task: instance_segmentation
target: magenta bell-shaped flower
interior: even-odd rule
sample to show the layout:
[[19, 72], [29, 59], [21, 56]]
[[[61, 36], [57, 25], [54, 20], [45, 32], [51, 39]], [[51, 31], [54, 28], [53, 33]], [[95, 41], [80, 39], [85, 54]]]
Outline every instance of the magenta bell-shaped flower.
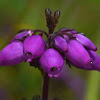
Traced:
[[23, 43], [19, 41], [14, 41], [16, 42], [13, 42], [8, 45], [0, 51], [0, 66], [10, 66], [15, 65], [25, 60], [23, 54]]
[[10, 42], [10, 43], [18, 39], [19, 40], [20, 40], [24, 37], [33, 35], [33, 34], [32, 30], [28, 30], [30, 29], [23, 31], [18, 33]]
[[92, 42], [92, 41], [83, 35], [79, 34], [74, 34], [73, 37], [76, 37], [77, 42], [78, 41], [87, 49], [96, 51], [97, 49], [97, 48]]
[[49, 77], [54, 77], [52, 76], [57, 77], [58, 77], [60, 72], [64, 65], [64, 60], [60, 54], [59, 53], [59, 52], [54, 49], [50, 48], [51, 49], [48, 49], [44, 52], [40, 58], [39, 63], [40, 61], [40, 64], [44, 70], [46, 72], [47, 72]]
[[100, 59], [96, 52], [91, 50], [87, 50], [90, 56], [91, 60], [90, 64], [89, 62], [87, 66], [86, 64], [86, 68], [90, 68], [87, 70], [96, 70], [100, 71]]
[[87, 69], [83, 67], [86, 67], [84, 66], [91, 62], [91, 59], [88, 52], [87, 51], [77, 40], [70, 40], [68, 43], [68, 51], [69, 52], [65, 53], [65, 55], [72, 64], [77, 67], [83, 69]]
[[67, 48], [68, 49], [66, 40], [62, 37], [60, 36], [56, 36], [54, 39], [55, 42], [54, 45], [59, 51], [67, 52]]
[[32, 36], [28, 36], [24, 41], [24, 52], [26, 56], [28, 55], [32, 55], [26, 60], [29, 62], [31, 62], [33, 58], [34, 59], [40, 56], [41, 56], [45, 49], [45, 43], [43, 39], [40, 35], [34, 35]]
[[69, 40], [69, 36], [67, 35], [63, 35], [63, 36], [67, 43]]

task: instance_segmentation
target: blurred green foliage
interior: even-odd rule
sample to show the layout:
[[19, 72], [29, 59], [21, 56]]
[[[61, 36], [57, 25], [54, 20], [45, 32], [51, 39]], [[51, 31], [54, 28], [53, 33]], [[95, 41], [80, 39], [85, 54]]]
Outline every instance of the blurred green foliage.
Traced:
[[[61, 14], [58, 25], [57, 26], [55, 30], [55, 31], [62, 27], [73, 28], [79, 32], [81, 32], [85, 33], [87, 37], [91, 39], [96, 45], [98, 48], [98, 53], [100, 57], [100, 6], [100, 0], [0, 0], [0, 49], [7, 45], [9, 41], [17, 32], [18, 31], [22, 29], [42, 29], [48, 31], [46, 25], [45, 16], [44, 12], [46, 8], [50, 8], [53, 12], [56, 10], [60, 10]], [[27, 100], [32, 100], [33, 95], [40, 95], [41, 97], [42, 87], [42, 76], [40, 72], [36, 69], [34, 67], [30, 67], [28, 63], [24, 62], [15, 66], [7, 67], [0, 67], [0, 88], [4, 89], [7, 98], [4, 100], [22, 100], [22, 98], [27, 98]], [[99, 88], [100, 80], [100, 73], [96, 71], [86, 71], [72, 67], [71, 72], [75, 72], [85, 80], [86, 84], [86, 88], [82, 100], [100, 100], [100, 95], [99, 97], [100, 91], [100, 86]], [[54, 96], [58, 97], [59, 99], [60, 100], [75, 100], [74, 95], [67, 87], [63, 86], [59, 83], [54, 83], [51, 79], [50, 86], [49, 100], [53, 100]], [[52, 89], [56, 88], [55, 89], [55, 90]]]

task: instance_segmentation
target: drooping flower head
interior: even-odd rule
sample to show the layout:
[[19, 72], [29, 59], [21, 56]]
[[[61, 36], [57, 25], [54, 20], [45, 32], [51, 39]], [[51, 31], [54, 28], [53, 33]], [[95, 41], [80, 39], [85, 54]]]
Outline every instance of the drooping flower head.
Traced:
[[45, 45], [44, 41], [40, 35], [34, 35], [32, 31], [33, 30], [23, 30], [25, 31], [20, 31], [19, 34], [18, 34], [9, 42], [11, 43], [7, 45], [4, 49], [0, 51], [0, 66], [10, 66], [15, 65], [21, 62], [26, 61], [31, 62], [31, 60], [38, 57], [43, 53], [45, 49]]
[[[46, 32], [42, 30], [38, 29], [37, 30], [25, 29], [18, 32], [18, 33], [10, 42], [5, 48], [0, 51], [0, 66], [8, 66], [15, 65], [21, 62], [25, 61], [29, 62], [31, 66], [38, 67], [39, 69], [40, 70], [47, 73], [49, 77], [58, 77], [62, 68], [63, 68], [64, 63], [64, 59], [68, 65], [72, 64], [74, 66], [81, 69], [90, 70], [96, 70], [100, 71], [100, 59], [96, 52], [97, 48], [91, 40], [87, 38], [84, 34], [73, 29], [63, 28], [62, 28], [55, 32], [54, 31], [55, 28], [57, 23], [60, 16], [60, 11], [56, 10], [54, 14], [52, 17], [52, 13], [50, 9], [46, 9], [45, 14], [46, 16], [47, 26], [49, 30], [49, 34]], [[48, 39], [43, 40], [43, 34], [45, 34], [47, 38]], [[37, 32], [40, 32], [40, 34], [36, 35]]]

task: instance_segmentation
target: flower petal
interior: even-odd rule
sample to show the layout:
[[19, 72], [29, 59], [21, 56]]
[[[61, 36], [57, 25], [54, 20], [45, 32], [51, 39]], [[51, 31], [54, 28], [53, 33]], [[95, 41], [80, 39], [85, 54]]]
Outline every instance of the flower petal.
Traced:
[[29, 60], [28, 58], [28, 62], [31, 62], [31, 60], [40, 56], [41, 56], [45, 49], [45, 44], [43, 38], [39, 35], [35, 35], [31, 36], [28, 36], [24, 41], [24, 53], [27, 54], [32, 54], [32, 56]]
[[58, 50], [65, 52], [67, 52], [67, 48], [68, 50], [67, 45], [67, 44], [66, 40], [62, 37], [60, 36], [56, 36], [54, 39], [55, 42], [54, 45]]
[[15, 65], [23, 61], [24, 61], [23, 50], [23, 43], [19, 41], [14, 41], [16, 42], [13, 42], [8, 45], [3, 49], [2, 50], [0, 53], [0, 66], [10, 66]]
[[86, 37], [84, 35], [78, 34], [72, 35], [77, 38], [75, 39], [77, 40], [86, 48], [90, 50], [92, 50], [96, 51], [97, 49], [97, 47], [93, 44], [91, 40], [90, 40]]
[[52, 76], [57, 77], [58, 77], [60, 72], [63, 67], [64, 63], [64, 59], [62, 57], [59, 53], [59, 52], [54, 49], [50, 48], [51, 49], [48, 49], [44, 52], [40, 58], [39, 63], [40, 61], [40, 64], [44, 70], [45, 71], [47, 72], [49, 77], [54, 77]]
[[79, 68], [84, 69], [85, 69], [83, 65], [85, 65], [91, 61], [90, 58], [90, 57], [87, 51], [86, 50], [78, 41], [74, 40], [70, 40], [68, 43], [68, 51], [69, 52], [65, 53], [65, 55], [73, 65]]
[[66, 32], [70, 34], [77, 34], [77, 32], [73, 29], [63, 28], [58, 31], [60, 32]]
[[89, 64], [85, 66], [90, 69], [87, 70], [99, 70], [100, 72], [100, 59], [96, 52], [91, 50], [87, 50], [91, 58], [91, 63], [87, 63]]
[[63, 35], [64, 39], [68, 42], [69, 40], [69, 36], [67, 35]]
[[67, 32], [68, 30], [68, 28], [63, 28], [58, 31], [60, 32]]
[[16, 39], [20, 39], [20, 41], [23, 37], [27, 36], [31, 36], [33, 34], [32, 30], [28, 30], [30, 29], [23, 31], [17, 34], [10, 42], [10, 43], [16, 40]]
[[76, 34], [78, 33], [74, 30], [70, 31], [69, 31], [66, 33], [72, 34]]

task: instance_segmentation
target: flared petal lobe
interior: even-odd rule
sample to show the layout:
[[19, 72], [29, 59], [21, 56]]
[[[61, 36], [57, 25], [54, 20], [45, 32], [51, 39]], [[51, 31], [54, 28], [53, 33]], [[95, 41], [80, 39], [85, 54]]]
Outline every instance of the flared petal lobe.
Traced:
[[90, 64], [89, 62], [88, 65], [85, 66], [90, 69], [87, 70], [96, 70], [100, 71], [100, 59], [96, 52], [91, 50], [87, 50], [90, 56], [91, 60]]
[[30, 58], [26, 61], [31, 62], [31, 60], [40, 56], [41, 56], [45, 49], [45, 44], [43, 38], [39, 35], [34, 35], [32, 36], [28, 36], [24, 41], [24, 53], [26, 54], [30, 54], [33, 56], [29, 57]]
[[20, 41], [23, 37], [30, 36], [34, 33], [30, 30], [26, 30], [24, 31], [23, 31], [17, 34], [10, 42], [10, 43], [15, 41], [16, 39], [20, 39]]
[[87, 51], [86, 50], [78, 41], [74, 40], [70, 40], [68, 43], [68, 51], [69, 52], [65, 53], [65, 55], [74, 66], [82, 69], [86, 69], [84, 67], [84, 65], [88, 64], [91, 60], [90, 61], [90, 57]]
[[75, 39], [77, 40], [86, 48], [90, 50], [92, 50], [96, 51], [97, 49], [97, 47], [93, 44], [91, 40], [90, 40], [86, 37], [84, 35], [78, 34], [72, 35], [77, 38]]
[[15, 65], [23, 61], [24, 61], [23, 50], [23, 43], [19, 41], [14, 41], [16, 42], [13, 42], [8, 45], [3, 49], [1, 50], [0, 55], [0, 66], [10, 66]]
[[66, 40], [62, 37], [60, 36], [56, 36], [54, 39], [55, 42], [54, 45], [58, 50], [65, 52], [67, 52], [67, 48], [68, 50], [67, 45], [67, 44]]
[[60, 72], [63, 67], [64, 63], [64, 59], [62, 57], [59, 53], [59, 52], [54, 49], [50, 48], [51, 49], [48, 49], [44, 52], [40, 58], [39, 63], [40, 61], [40, 64], [44, 70], [46, 72], [47, 72], [49, 77], [54, 77], [52, 76], [57, 77], [58, 77], [58, 76]]

